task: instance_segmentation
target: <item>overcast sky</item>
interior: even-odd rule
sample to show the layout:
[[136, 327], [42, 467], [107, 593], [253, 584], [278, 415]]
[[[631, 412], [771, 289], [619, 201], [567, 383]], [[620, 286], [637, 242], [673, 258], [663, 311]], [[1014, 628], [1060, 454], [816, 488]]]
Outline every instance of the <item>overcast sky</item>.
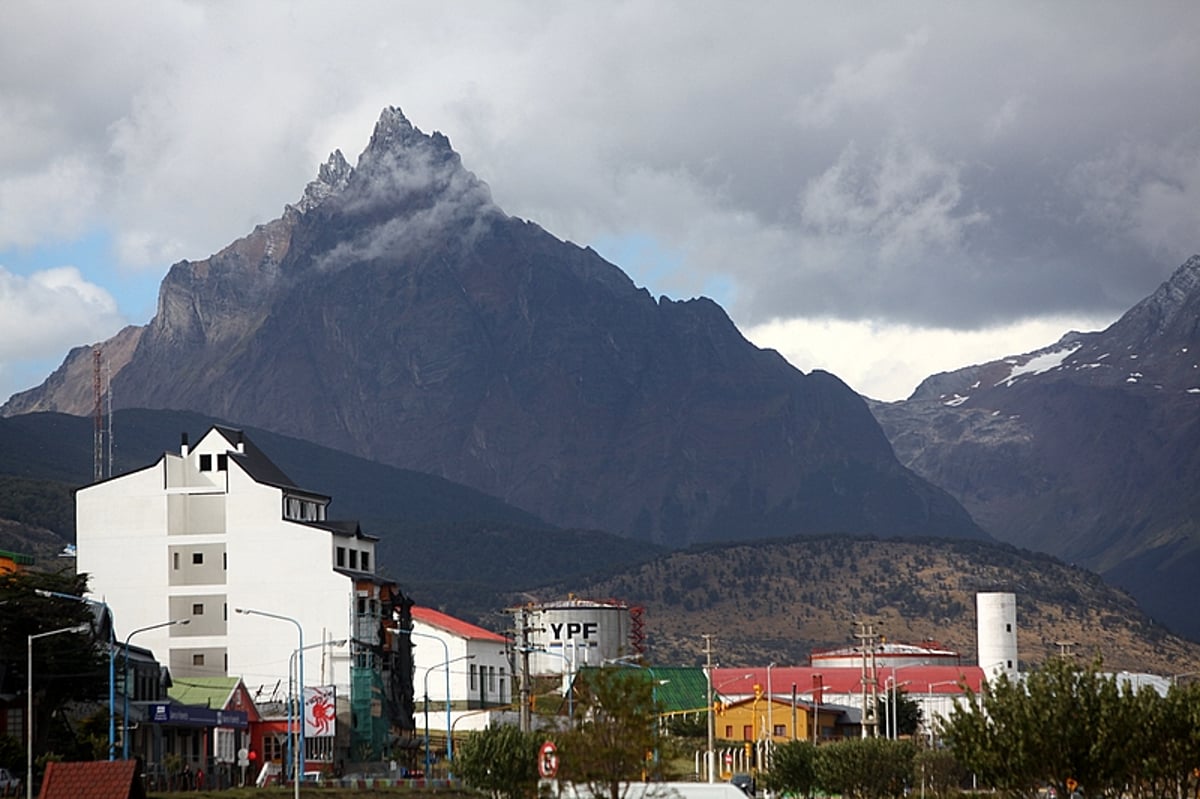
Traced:
[[54, 2], [5, 0], [0, 5], [0, 398], [39, 383], [73, 346], [96, 342], [153, 316], [158, 284], [172, 262], [206, 257], [294, 203], [333, 148], [355, 163], [383, 106], [396, 105], [424, 132], [442, 131], [507, 213], [532, 220], [559, 237], [593, 247], [657, 295], [716, 298], [752, 342], [778, 349], [799, 369], [827, 368], [862, 393], [881, 399], [902, 399], [928, 374], [1047, 345], [1069, 329], [1099, 329], [1148, 294], [1200, 245], [1200, 3], [1106, 2], [920, 3], [682, 2], [268, 2]]

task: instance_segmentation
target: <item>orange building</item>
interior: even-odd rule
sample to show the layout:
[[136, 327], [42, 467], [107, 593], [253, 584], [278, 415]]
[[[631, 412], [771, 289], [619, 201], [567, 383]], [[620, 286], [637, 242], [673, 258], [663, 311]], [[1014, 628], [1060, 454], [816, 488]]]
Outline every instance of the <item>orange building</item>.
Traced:
[[26, 567], [33, 565], [34, 561], [33, 557], [7, 551], [0, 550], [0, 575], [7, 574], [19, 571], [23, 571]]
[[778, 698], [770, 702], [765, 695], [720, 704], [714, 722], [715, 737], [724, 742], [757, 742], [769, 740], [778, 745], [794, 740], [813, 740], [815, 718], [818, 739], [823, 740], [839, 737], [838, 724], [845, 709], [819, 706], [815, 709], [810, 703], [784, 701]]

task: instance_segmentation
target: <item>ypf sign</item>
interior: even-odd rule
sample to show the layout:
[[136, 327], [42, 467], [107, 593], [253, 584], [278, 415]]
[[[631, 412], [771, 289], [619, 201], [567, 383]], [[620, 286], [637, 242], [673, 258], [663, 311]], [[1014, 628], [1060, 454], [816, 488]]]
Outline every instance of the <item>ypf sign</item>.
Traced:
[[545, 741], [539, 749], [538, 764], [539, 775], [543, 778], [549, 779], [556, 776], [559, 765], [559, 760], [556, 745], [551, 741]]
[[553, 640], [560, 641], [566, 641], [577, 639], [588, 641], [598, 636], [600, 623], [592, 621], [569, 621], [565, 622], [552, 623], [548, 624]]

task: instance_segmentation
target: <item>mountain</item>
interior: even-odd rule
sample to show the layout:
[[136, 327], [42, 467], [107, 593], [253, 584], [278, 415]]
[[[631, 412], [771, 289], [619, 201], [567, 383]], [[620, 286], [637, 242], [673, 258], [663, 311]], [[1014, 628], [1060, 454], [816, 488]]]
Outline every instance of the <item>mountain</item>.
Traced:
[[[1200, 656], [1200, 643], [1184, 640], [1148, 617], [1128, 594], [1112, 588], [1093, 573], [1039, 553], [1000, 544], [960, 539], [888, 540], [817, 536], [699, 547], [669, 553], [607, 577], [554, 583], [510, 598], [509, 606], [526, 602], [532, 596], [546, 602], [561, 599], [570, 592], [582, 597], [618, 597], [643, 609], [652, 664], [704, 663], [702, 633], [713, 634], [715, 656], [722, 665], [801, 664], [814, 649], [853, 645], [857, 621], [869, 621], [889, 642], [916, 643], [933, 640], [962, 654], [965, 663], [975, 663], [977, 653], [975, 595], [979, 591], [1012, 591], [1017, 597], [1018, 646], [1023, 669], [1069, 649], [1084, 665], [1102, 657], [1103, 668], [1170, 675], [1193, 671]], [[494, 630], [510, 627], [512, 618], [497, 614], [482, 621]]]
[[[606, 530], [665, 545], [799, 533], [847, 532], [887, 536], [915, 534], [986, 537], [954, 499], [902, 467], [864, 401], [830, 373], [797, 371], [775, 352], [757, 349], [742, 337], [723, 310], [709, 299], [656, 300], [595, 252], [557, 239], [533, 223], [505, 215], [441, 133], [425, 135], [394, 108], [384, 110], [355, 168], [335, 151], [296, 205], [204, 261], [175, 263], [162, 283], [156, 316], [144, 327], [126, 329], [102, 345], [117, 407], [186, 410], [301, 438], [381, 463], [436, 475], [484, 492], [562, 528]], [[80, 347], [41, 386], [14, 396], [0, 410], [6, 417], [45, 410], [86, 416], [92, 408], [92, 348]]]
[[1147, 611], [1179, 632], [1200, 640], [1200, 599], [1190, 591], [1190, 582], [1200, 570], [1200, 376], [1200, 256], [1193, 256], [1153, 293], [1102, 332], [1070, 333], [1047, 348], [927, 378], [906, 401], [871, 406], [903, 463], [956, 497], [982, 526], [1000, 540], [1044, 551], [1095, 570], [1137, 597]]

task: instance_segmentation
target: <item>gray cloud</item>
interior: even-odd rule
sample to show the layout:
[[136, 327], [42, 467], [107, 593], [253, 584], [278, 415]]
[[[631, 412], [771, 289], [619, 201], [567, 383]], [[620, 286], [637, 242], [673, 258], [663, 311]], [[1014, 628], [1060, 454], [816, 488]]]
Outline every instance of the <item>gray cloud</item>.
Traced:
[[0, 5], [0, 233], [0, 254], [99, 229], [110, 230], [119, 262], [95, 267], [160, 274], [178, 258], [202, 258], [282, 211], [333, 149], [360, 152], [382, 107], [396, 104], [423, 130], [443, 130], [502, 208], [582, 245], [641, 235], [679, 264], [653, 273], [652, 291], [685, 297], [725, 284], [731, 316], [744, 327], [803, 317], [966, 331], [1042, 317], [1110, 317], [1148, 293], [1200, 244], [1200, 119], [1194, 111], [1200, 85], [1200, 12], [1191, 2], [1159, 2], [1148, 8], [1119, 3], [868, 4], [673, 2], [404, 4], [266, 0], [254, 4], [116, 1], [103, 3], [11, 0]]

